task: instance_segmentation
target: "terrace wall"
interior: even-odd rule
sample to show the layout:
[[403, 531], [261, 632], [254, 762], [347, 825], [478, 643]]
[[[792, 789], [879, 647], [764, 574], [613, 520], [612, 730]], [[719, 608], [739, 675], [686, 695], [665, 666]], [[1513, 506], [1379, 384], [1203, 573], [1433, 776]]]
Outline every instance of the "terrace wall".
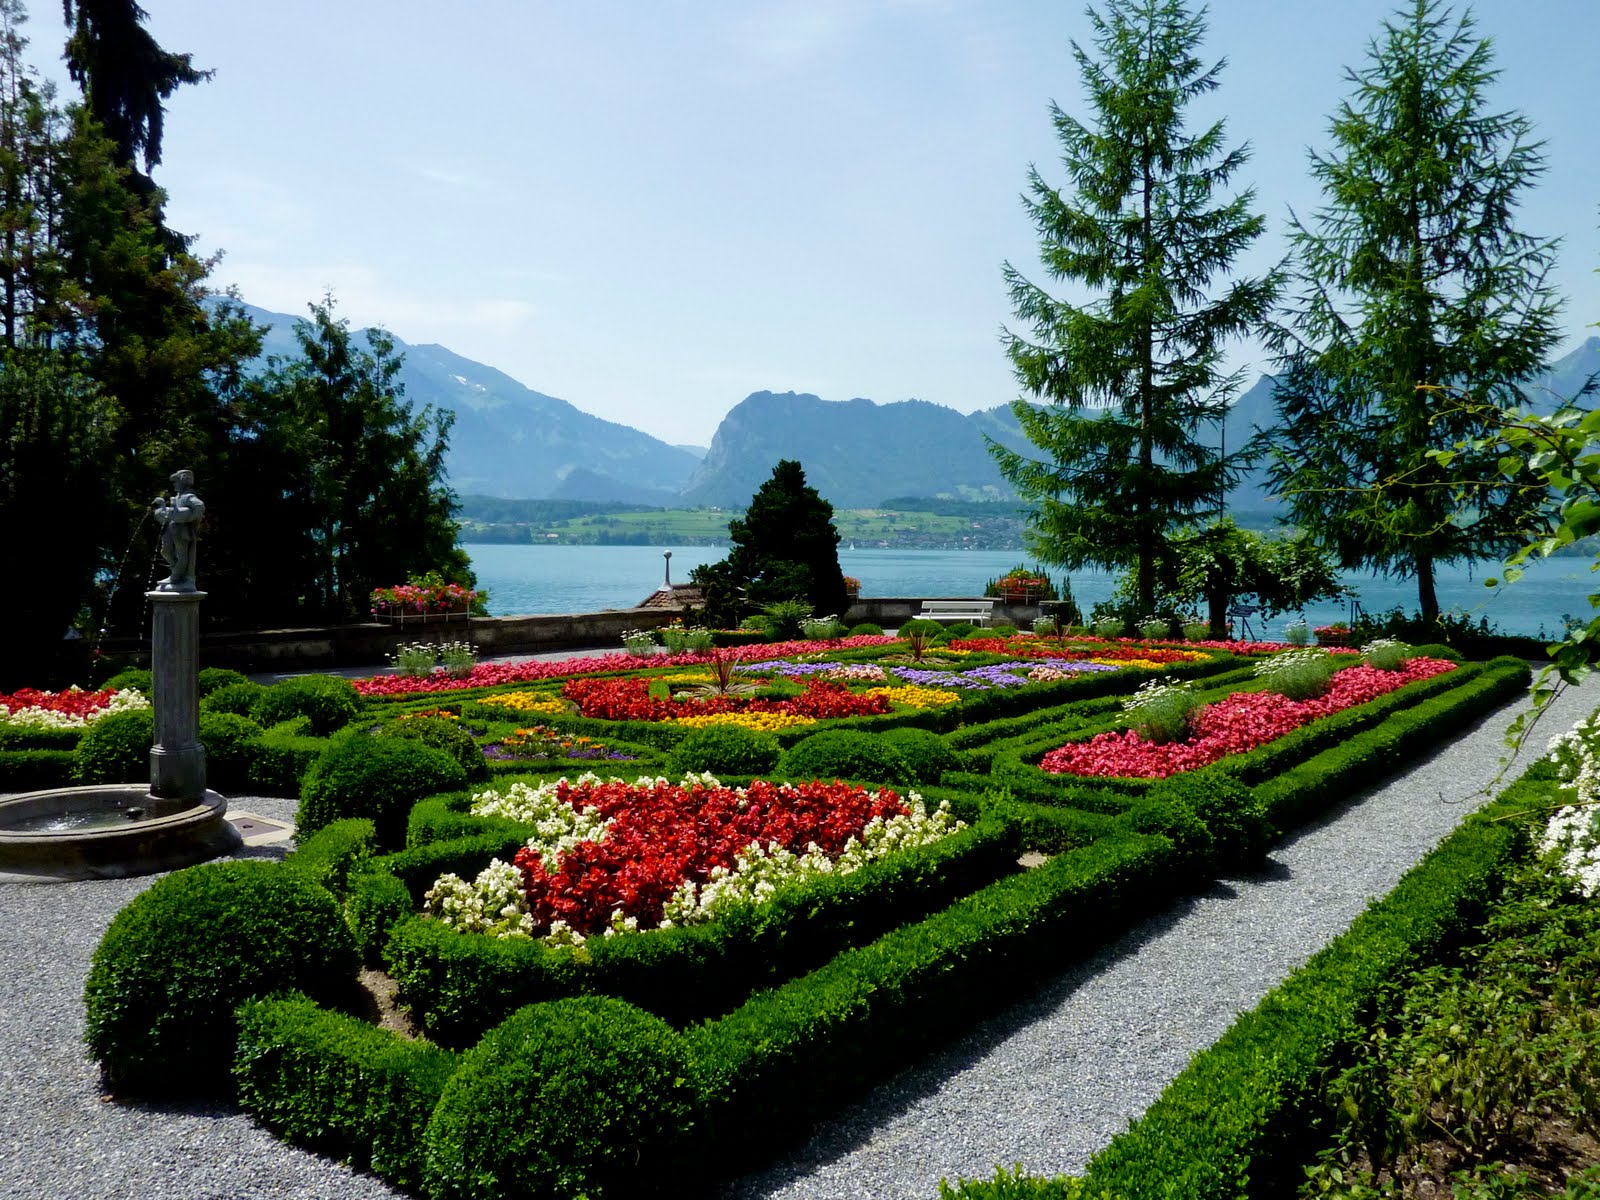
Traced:
[[[312, 627], [202, 634], [200, 652], [201, 664], [255, 673], [369, 666], [386, 661], [400, 644], [420, 640], [469, 639], [484, 657], [607, 646], [619, 648], [625, 630], [657, 628], [681, 615], [676, 609], [636, 608], [581, 614], [548, 614], [480, 618], [416, 619], [400, 624], [365, 623], [331, 627]], [[921, 611], [924, 597], [875, 597], [858, 599], [842, 617], [849, 625], [868, 621], [892, 630]], [[1007, 606], [996, 603], [994, 620], [1026, 627], [1041, 611], [1035, 606]], [[107, 653], [135, 656], [142, 664], [148, 662], [149, 640], [113, 639], [102, 644]]]

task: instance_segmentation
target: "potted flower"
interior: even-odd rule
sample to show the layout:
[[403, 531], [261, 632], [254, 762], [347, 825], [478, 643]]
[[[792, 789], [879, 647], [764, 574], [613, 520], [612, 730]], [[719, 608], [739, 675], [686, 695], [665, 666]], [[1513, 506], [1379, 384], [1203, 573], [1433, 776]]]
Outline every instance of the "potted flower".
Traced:
[[984, 596], [1001, 598], [1007, 604], [1031, 605], [1042, 599], [1053, 599], [1057, 596], [1047, 576], [1041, 572], [1020, 564], [996, 580], [992, 580], [986, 585]]
[[846, 575], [843, 578], [847, 602], [853, 603], [859, 599], [861, 585], [859, 579]]
[[435, 571], [419, 576], [412, 576], [406, 583], [375, 588], [370, 594], [371, 611], [378, 620], [401, 624], [422, 620], [447, 620], [453, 617], [467, 618], [473, 612], [483, 613], [485, 594], [458, 584], [447, 582]]
[[1336, 622], [1329, 625], [1317, 627], [1313, 631], [1317, 639], [1318, 644], [1326, 646], [1345, 647], [1352, 644], [1353, 636], [1350, 626], [1343, 622]]

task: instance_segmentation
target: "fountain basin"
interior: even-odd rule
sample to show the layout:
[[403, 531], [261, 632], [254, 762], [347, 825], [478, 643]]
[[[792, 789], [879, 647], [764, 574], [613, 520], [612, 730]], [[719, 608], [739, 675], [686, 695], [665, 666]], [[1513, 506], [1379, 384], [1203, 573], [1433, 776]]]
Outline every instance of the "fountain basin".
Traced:
[[240, 835], [226, 819], [226, 799], [207, 789], [199, 801], [154, 798], [145, 784], [120, 784], [51, 789], [0, 798], [0, 882], [50, 882], [134, 876], [176, 869], [225, 854], [240, 846]]

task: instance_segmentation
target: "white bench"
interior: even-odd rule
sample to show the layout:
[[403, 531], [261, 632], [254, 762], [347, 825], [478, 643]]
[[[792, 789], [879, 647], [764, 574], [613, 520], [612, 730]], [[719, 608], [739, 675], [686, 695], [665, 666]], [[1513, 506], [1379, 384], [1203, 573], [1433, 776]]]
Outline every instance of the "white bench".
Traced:
[[958, 599], [954, 600], [925, 600], [917, 618], [945, 622], [964, 622], [986, 627], [991, 622], [995, 599]]

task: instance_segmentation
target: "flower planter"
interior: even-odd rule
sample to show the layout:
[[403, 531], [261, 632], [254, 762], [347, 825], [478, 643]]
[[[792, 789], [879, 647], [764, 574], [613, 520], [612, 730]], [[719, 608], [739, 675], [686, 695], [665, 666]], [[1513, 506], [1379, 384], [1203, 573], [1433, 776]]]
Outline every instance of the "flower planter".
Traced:
[[452, 622], [462, 622], [470, 620], [470, 611], [465, 605], [440, 611], [386, 611], [374, 613], [374, 619], [381, 623], [408, 627], [446, 624]]

